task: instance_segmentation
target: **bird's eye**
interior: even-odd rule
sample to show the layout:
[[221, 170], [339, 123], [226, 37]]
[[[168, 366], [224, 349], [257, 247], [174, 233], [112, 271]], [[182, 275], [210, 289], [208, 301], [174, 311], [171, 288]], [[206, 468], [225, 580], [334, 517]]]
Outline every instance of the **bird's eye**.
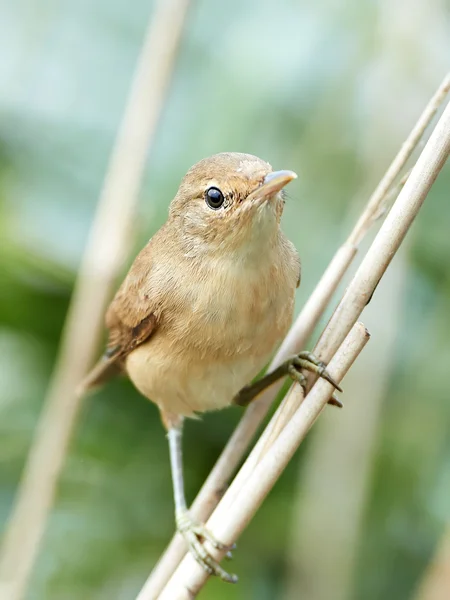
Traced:
[[224, 196], [222, 192], [218, 188], [214, 187], [209, 187], [206, 192], [206, 202], [210, 208], [214, 209], [218, 209], [223, 205], [224, 201]]

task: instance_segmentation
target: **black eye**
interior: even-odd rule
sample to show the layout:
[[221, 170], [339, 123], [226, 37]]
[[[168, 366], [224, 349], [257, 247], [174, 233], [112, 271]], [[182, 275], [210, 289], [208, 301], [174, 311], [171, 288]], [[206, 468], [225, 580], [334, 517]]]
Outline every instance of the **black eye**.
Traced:
[[223, 205], [224, 201], [224, 195], [219, 189], [214, 187], [210, 187], [206, 192], [206, 201], [209, 207], [213, 209], [218, 209]]

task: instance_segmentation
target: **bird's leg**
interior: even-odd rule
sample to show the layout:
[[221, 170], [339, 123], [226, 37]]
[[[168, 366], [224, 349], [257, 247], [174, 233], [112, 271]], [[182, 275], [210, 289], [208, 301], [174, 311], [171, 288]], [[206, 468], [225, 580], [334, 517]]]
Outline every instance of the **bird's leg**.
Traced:
[[[305, 390], [306, 382], [306, 378], [300, 370], [303, 369], [313, 372], [333, 385], [335, 389], [342, 392], [343, 391], [327, 370], [326, 364], [316, 358], [311, 352], [303, 351], [296, 355], [291, 357], [285, 361], [278, 367], [257, 381], [242, 388], [232, 401], [241, 406], [246, 406], [257, 396], [268, 387], [284, 376], [290, 376], [292, 380], [297, 381]], [[341, 407], [343, 406], [339, 399], [334, 394], [328, 403]]]
[[192, 555], [208, 574], [219, 576], [224, 582], [237, 583], [237, 576], [227, 573], [221, 566], [207, 551], [203, 544], [206, 539], [215, 549], [227, 551], [227, 556], [231, 558], [232, 547], [227, 546], [218, 541], [202, 524], [198, 523], [191, 517], [187, 507], [185, 498], [182, 459], [182, 422], [179, 426], [169, 428], [168, 435], [175, 507], [175, 515], [177, 528], [185, 540]]

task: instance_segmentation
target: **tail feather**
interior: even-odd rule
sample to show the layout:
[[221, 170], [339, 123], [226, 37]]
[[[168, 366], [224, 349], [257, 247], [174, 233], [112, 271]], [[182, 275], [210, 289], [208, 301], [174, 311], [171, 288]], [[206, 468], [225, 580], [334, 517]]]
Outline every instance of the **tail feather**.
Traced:
[[122, 370], [120, 365], [117, 360], [105, 357], [103, 357], [93, 368], [79, 385], [76, 390], [76, 394], [80, 397], [97, 388], [113, 377], [119, 374]]

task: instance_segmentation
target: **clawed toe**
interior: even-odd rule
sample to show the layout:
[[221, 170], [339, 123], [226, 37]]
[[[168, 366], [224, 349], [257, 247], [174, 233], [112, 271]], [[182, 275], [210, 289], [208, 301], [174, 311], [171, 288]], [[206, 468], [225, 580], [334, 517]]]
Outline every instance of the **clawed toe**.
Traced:
[[339, 408], [343, 408], [344, 405], [340, 399], [339, 399], [334, 393], [328, 402], [328, 404], [335, 406]]
[[326, 380], [337, 390], [341, 392], [343, 391], [339, 384], [335, 380], [327, 370], [327, 366], [324, 362], [319, 360], [310, 352], [304, 351], [293, 357], [292, 364], [296, 367], [305, 369], [316, 374], [320, 377]]
[[288, 366], [288, 373], [292, 380], [295, 381], [300, 384], [304, 391], [306, 391], [306, 387], [307, 379], [303, 373], [297, 367], [295, 363], [295, 357], [290, 364]]
[[204, 526], [195, 522], [187, 512], [177, 516], [177, 526], [178, 530], [183, 536], [191, 553], [197, 561], [208, 574], [218, 576], [224, 581], [231, 583], [237, 583], [238, 577], [225, 571], [221, 566], [207, 551], [203, 543], [206, 539], [216, 550], [226, 551], [226, 557], [230, 559], [232, 556], [231, 551], [236, 547], [235, 544], [229, 546], [217, 540], [213, 534]]
[[[307, 370], [316, 374], [327, 381], [337, 390], [342, 392], [342, 389], [328, 371], [327, 366], [324, 362], [318, 360], [311, 352], [306, 351], [299, 354], [286, 361], [287, 371], [290, 377], [301, 385], [306, 392], [307, 379], [300, 369]], [[334, 393], [328, 403], [335, 406], [343, 407], [343, 404]]]

